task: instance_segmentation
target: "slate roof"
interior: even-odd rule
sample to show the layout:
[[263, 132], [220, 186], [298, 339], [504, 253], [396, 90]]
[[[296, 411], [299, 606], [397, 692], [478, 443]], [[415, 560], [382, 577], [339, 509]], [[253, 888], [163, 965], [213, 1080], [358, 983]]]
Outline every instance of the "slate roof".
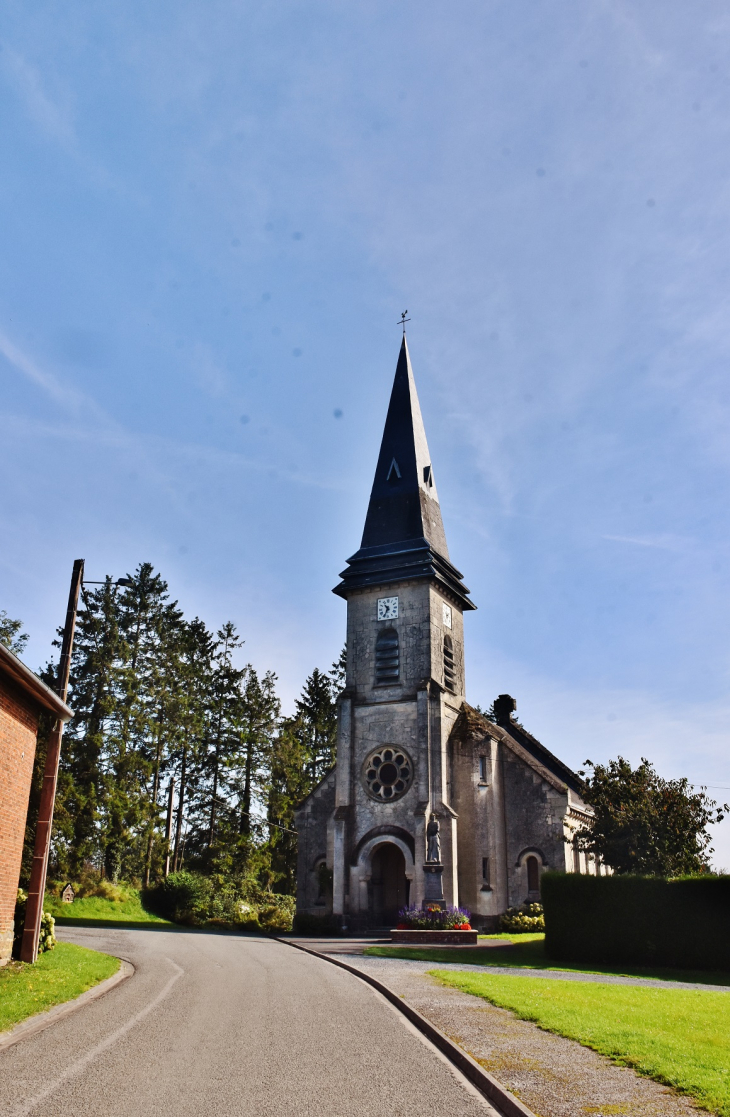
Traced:
[[352, 589], [414, 579], [435, 580], [452, 593], [465, 610], [476, 608], [470, 600], [460, 572], [450, 562], [437, 491], [406, 340], [404, 335], [400, 351], [360, 549], [348, 559], [348, 567], [340, 575], [342, 580], [332, 591], [345, 598]]

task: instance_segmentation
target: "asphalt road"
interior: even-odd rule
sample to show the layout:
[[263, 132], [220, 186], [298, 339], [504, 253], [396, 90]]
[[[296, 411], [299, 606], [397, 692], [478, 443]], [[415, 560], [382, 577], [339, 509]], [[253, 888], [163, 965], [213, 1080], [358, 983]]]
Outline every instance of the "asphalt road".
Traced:
[[468, 1082], [375, 990], [327, 962], [268, 939], [190, 931], [65, 929], [58, 937], [126, 958], [135, 966], [135, 975], [102, 997], [0, 1053], [0, 1113], [7, 1117], [43, 1114], [58, 1117], [278, 1117], [412, 1117], [449, 1112], [465, 1117], [496, 1113]]

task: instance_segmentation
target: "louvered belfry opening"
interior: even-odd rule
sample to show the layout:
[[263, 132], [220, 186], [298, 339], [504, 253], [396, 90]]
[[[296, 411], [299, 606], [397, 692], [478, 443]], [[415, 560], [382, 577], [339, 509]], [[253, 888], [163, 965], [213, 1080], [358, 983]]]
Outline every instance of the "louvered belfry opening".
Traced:
[[376, 684], [392, 683], [398, 681], [400, 672], [399, 663], [399, 643], [397, 631], [393, 629], [384, 629], [377, 636], [375, 651], [375, 680]]
[[455, 664], [452, 638], [448, 635], [445, 635], [443, 645], [444, 677], [444, 683], [446, 688], [455, 693]]

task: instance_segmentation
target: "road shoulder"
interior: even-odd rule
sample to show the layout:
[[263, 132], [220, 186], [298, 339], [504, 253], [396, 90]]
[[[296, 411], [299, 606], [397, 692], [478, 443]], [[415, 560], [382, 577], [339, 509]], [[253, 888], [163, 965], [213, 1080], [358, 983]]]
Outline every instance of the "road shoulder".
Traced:
[[[696, 1117], [698, 1110], [692, 1101], [626, 1067], [620, 1066], [576, 1042], [546, 1031], [476, 997], [443, 986], [427, 975], [435, 963], [367, 956], [347, 950], [346, 965], [372, 977], [423, 1016], [528, 1108], [546, 1117], [573, 1117], [577, 1113], [623, 1112], [636, 1117]], [[327, 957], [330, 944], [318, 945], [310, 939], [308, 947]], [[332, 957], [342, 961], [344, 951], [333, 948]]]
[[43, 1030], [75, 1012], [101, 997], [133, 975], [135, 971], [134, 966], [124, 959], [120, 959], [120, 967], [117, 972], [73, 999], [62, 1003], [26, 1019], [8, 1031], [0, 1034], [0, 1052]]

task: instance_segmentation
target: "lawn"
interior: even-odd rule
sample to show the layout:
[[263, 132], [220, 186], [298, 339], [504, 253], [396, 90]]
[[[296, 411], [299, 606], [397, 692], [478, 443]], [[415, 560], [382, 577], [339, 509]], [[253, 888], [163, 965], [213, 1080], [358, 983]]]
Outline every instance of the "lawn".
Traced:
[[71, 1000], [118, 971], [121, 962], [117, 958], [68, 943], [60, 943], [52, 950], [41, 954], [34, 965], [12, 962], [0, 969], [0, 1032], [6, 1031], [27, 1018], [61, 1003]]
[[730, 994], [722, 991], [666, 989], [654, 987], [622, 986], [514, 976], [433, 970], [431, 974], [444, 984], [483, 998], [547, 1030], [565, 1036], [688, 1095], [713, 1112], [730, 1117]]
[[690, 971], [658, 967], [632, 967], [573, 963], [555, 963], [544, 955], [544, 934], [478, 936], [480, 945], [473, 947], [445, 946], [441, 947], [381, 946], [368, 947], [363, 951], [366, 955], [401, 958], [429, 962], [523, 968], [647, 977], [663, 980], [679, 980], [685, 982], [730, 985], [730, 974], [713, 971]]
[[92, 896], [76, 899], [70, 904], [62, 902], [59, 898], [46, 894], [44, 902], [44, 910], [50, 912], [60, 925], [71, 925], [92, 922], [103, 922], [134, 924], [164, 924], [170, 926], [169, 922], [143, 908], [139, 892], [130, 892], [127, 899], [121, 900], [110, 899], [100, 896]]
[[549, 966], [544, 954], [544, 933], [512, 935], [506, 934], [479, 936], [479, 946], [375, 946], [366, 948], [364, 953], [372, 956], [394, 957], [425, 961], [449, 962], [503, 966], [528, 966], [534, 968], [544, 968]]

